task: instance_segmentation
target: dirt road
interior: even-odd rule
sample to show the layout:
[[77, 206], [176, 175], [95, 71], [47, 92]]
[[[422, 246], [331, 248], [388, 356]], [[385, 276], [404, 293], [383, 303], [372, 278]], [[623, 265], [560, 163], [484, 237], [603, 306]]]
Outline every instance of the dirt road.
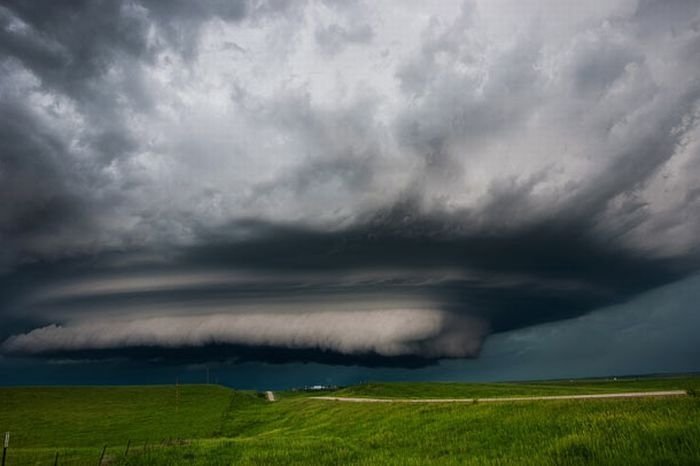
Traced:
[[658, 397], [681, 396], [687, 396], [686, 390], [671, 390], [665, 391], [629, 392], [597, 394], [569, 395], [545, 396], [517, 397], [477, 398], [413, 399], [364, 398], [352, 397], [341, 397], [323, 396], [309, 397], [312, 399], [334, 401], [366, 403], [452, 403], [495, 402], [524, 401], [547, 400], [566, 400], [589, 399], [624, 398]]

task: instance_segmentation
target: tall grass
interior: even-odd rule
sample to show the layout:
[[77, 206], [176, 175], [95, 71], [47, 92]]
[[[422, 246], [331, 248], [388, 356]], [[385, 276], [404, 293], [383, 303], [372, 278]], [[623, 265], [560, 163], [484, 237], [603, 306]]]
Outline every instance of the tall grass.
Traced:
[[586, 464], [640, 465], [651, 464], [688, 465], [700, 463], [700, 403], [697, 398], [669, 399], [589, 400], [533, 402], [494, 404], [407, 405], [403, 404], [354, 404], [296, 398], [270, 405], [240, 407], [227, 418], [224, 428], [225, 439], [197, 441], [185, 446], [155, 450], [146, 458], [135, 456], [123, 460], [120, 464], [393, 464], [519, 464], [545, 465]]
[[[287, 392], [277, 393], [279, 401], [270, 404], [257, 394], [212, 386], [180, 386], [180, 404], [176, 407], [174, 387], [69, 388], [0, 389], [0, 429], [13, 431], [8, 464], [53, 464], [54, 454], [59, 450], [60, 464], [97, 464], [102, 445], [108, 445], [104, 464], [132, 465], [327, 464], [375, 465], [380, 464], [482, 464], [565, 465], [596, 464], [685, 465], [700, 464], [700, 401], [699, 397], [508, 402], [502, 403], [392, 404], [354, 403], [314, 400], [308, 394]], [[369, 384], [338, 390], [337, 394], [384, 397], [484, 397], [674, 389], [698, 390], [699, 378], [628, 381], [595, 381], [516, 384]], [[127, 457], [124, 451], [128, 440], [132, 441]]]

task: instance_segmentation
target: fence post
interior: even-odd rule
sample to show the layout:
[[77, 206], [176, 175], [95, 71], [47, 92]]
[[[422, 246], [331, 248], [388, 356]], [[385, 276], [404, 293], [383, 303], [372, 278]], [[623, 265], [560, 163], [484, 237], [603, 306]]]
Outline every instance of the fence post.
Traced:
[[5, 432], [4, 439], [3, 447], [2, 460], [2, 466], [5, 466], [6, 462], [7, 448], [8, 450], [9, 444], [10, 432]]
[[124, 456], [127, 456], [129, 451], [130, 443], [130, 441], [131, 443], [130, 438], [127, 443], [126, 450], [125, 448]]
[[105, 453], [107, 446], [105, 445], [102, 450], [98, 464], [98, 466], [101, 466]]

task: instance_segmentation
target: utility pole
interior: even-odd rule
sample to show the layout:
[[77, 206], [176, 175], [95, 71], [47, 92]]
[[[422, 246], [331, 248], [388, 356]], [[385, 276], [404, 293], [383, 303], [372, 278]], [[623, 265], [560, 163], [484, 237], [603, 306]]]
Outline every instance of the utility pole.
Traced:
[[176, 377], [175, 391], [176, 399], [176, 413], [180, 412], [179, 411], [179, 397], [180, 399], [179, 392], [179, 379], [180, 378]]

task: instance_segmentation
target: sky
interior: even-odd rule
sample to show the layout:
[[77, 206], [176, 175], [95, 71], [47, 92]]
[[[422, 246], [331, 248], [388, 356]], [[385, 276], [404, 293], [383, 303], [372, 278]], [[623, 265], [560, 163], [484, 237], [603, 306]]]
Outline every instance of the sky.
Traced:
[[599, 0], [381, 1], [149, 0], [32, 2], [0, 0], [0, 384], [111, 383], [165, 383], [176, 377], [199, 382], [207, 368], [220, 382], [247, 388], [288, 387], [319, 383], [347, 384], [368, 380], [506, 380], [699, 371], [700, 211], [700, 4], [695, 0]]

